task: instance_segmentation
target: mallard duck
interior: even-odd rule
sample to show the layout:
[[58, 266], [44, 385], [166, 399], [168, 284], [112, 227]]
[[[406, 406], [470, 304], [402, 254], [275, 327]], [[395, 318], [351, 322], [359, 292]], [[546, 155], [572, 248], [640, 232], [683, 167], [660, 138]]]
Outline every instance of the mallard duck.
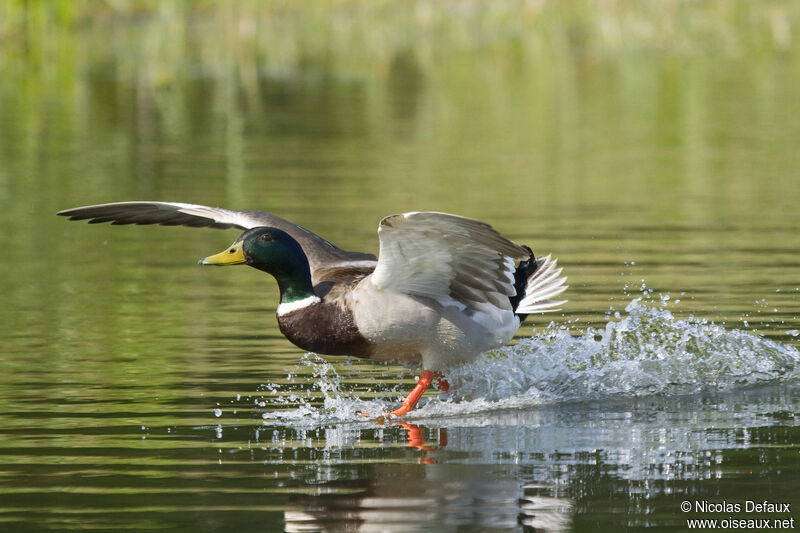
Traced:
[[566, 301], [552, 300], [567, 288], [554, 258], [535, 258], [530, 248], [513, 243], [485, 223], [460, 216], [436, 212], [412, 212], [385, 216], [378, 225], [379, 257], [370, 254], [344, 251], [308, 230], [272, 214], [255, 211], [237, 211], [184, 203], [135, 201], [103, 204], [68, 209], [57, 213], [73, 220], [87, 220], [91, 223], [184, 225], [193, 227], [238, 228], [246, 230], [226, 250], [198, 261], [202, 265], [227, 265], [246, 264], [273, 275], [281, 289], [277, 315], [279, 329], [292, 343], [304, 350], [329, 355], [347, 355], [374, 360], [421, 364], [423, 370], [417, 384], [399, 408], [388, 413], [399, 417], [412, 410], [436, 377], [441, 388], [447, 388], [444, 372], [453, 365], [474, 360], [481, 353], [509, 342], [528, 313], [553, 311]]

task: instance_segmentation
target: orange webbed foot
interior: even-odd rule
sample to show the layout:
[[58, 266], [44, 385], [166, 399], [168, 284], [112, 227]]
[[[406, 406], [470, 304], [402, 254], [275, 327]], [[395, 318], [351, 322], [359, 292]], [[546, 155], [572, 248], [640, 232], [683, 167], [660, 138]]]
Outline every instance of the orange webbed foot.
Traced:
[[[448, 392], [450, 388], [449, 382], [445, 378], [443, 373], [429, 370], [424, 370], [420, 376], [416, 386], [412, 390], [405, 399], [399, 408], [376, 417], [376, 421], [381, 424], [386, 417], [400, 417], [405, 415], [415, 408], [424, 393], [432, 383], [435, 377], [438, 382], [438, 387], [441, 392]], [[371, 417], [369, 413], [359, 412], [358, 415], [367, 418]]]
[[[400, 407], [377, 418], [379, 421], [383, 418], [392, 416], [397, 417], [403, 416], [415, 408], [421, 397], [433, 381], [434, 373], [429, 370], [424, 370], [420, 376], [418, 382], [414, 388], [405, 399]], [[359, 412], [358, 415], [369, 418], [371, 416], [367, 413]], [[442, 380], [440, 377], [440, 390], [441, 388]], [[444, 382], [447, 387], [446, 381]]]
[[431, 384], [433, 379], [433, 372], [429, 370], [424, 370], [420, 376], [416, 386], [414, 388], [408, 395], [400, 407], [386, 414], [398, 417], [406, 414], [410, 411], [415, 408], [420, 399], [424, 393]]

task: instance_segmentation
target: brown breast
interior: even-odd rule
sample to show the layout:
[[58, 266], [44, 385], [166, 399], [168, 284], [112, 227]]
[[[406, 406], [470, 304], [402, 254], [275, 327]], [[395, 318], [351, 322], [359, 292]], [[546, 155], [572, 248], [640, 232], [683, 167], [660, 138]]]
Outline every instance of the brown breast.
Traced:
[[368, 358], [372, 355], [372, 345], [366, 341], [357, 328], [351, 312], [338, 302], [329, 303], [322, 301], [277, 317], [281, 332], [295, 345], [305, 350], [321, 354], [334, 355], [347, 355]]

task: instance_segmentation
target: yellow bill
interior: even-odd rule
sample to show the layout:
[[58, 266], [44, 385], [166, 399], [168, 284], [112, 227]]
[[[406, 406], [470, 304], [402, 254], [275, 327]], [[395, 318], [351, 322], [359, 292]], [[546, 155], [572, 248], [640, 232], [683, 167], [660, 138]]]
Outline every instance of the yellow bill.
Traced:
[[222, 252], [203, 258], [197, 262], [201, 265], [215, 265], [220, 266], [242, 264], [246, 262], [243, 251], [243, 241], [238, 241]]

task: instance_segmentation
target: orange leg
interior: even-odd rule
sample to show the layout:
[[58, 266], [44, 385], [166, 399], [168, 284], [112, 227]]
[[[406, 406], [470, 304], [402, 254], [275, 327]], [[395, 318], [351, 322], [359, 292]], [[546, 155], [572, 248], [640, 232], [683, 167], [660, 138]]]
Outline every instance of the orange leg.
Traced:
[[395, 416], [402, 416], [406, 414], [415, 407], [418, 402], [427, 388], [430, 386], [433, 379], [433, 372], [429, 370], [424, 370], [421, 375], [416, 386], [414, 388], [408, 395], [400, 407], [388, 413]]

